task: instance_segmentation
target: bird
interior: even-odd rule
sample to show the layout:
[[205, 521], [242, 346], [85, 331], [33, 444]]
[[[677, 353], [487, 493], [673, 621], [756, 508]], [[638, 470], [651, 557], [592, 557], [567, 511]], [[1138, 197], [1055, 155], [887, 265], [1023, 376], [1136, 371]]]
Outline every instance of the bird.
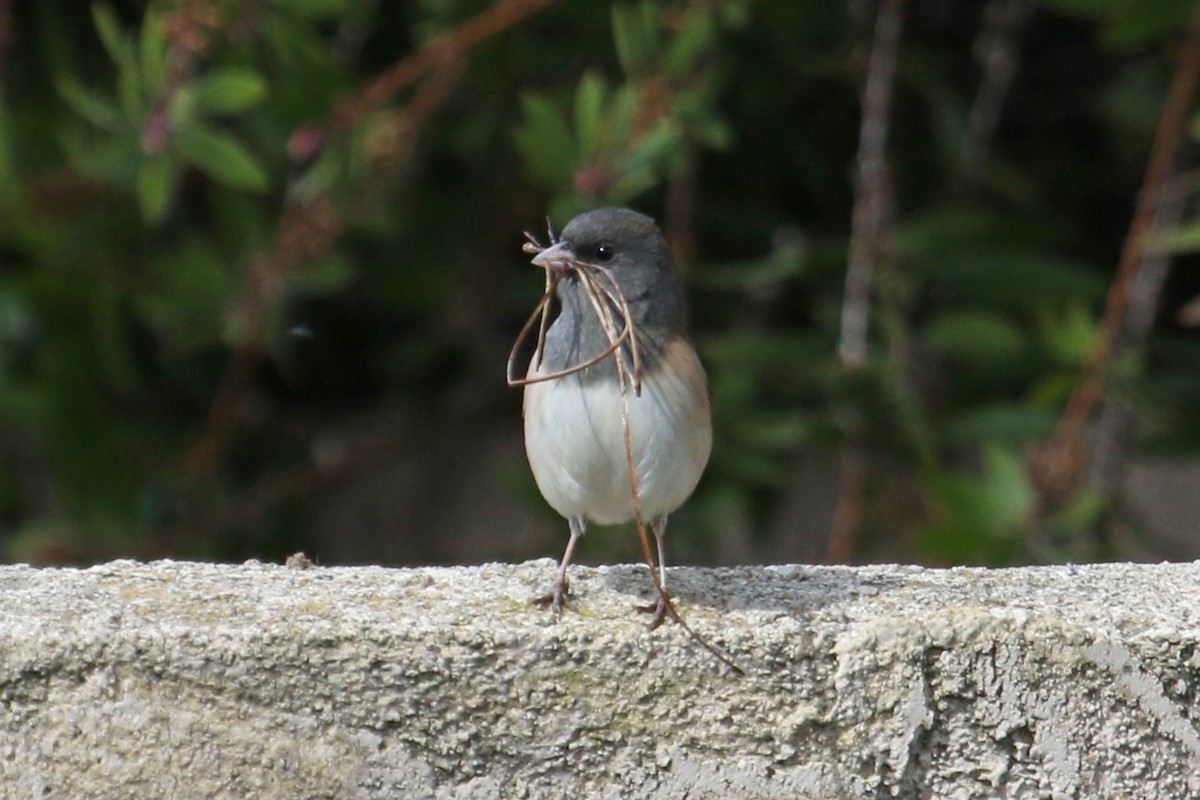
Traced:
[[[559, 310], [527, 372], [523, 400], [524, 445], [533, 476], [543, 498], [568, 522], [569, 538], [552, 590], [534, 602], [552, 607], [558, 615], [572, 600], [567, 572], [577, 544], [589, 521], [606, 526], [636, 519], [626, 449], [626, 411], [641, 514], [656, 540], [659, 593], [655, 604], [640, 609], [654, 614], [653, 629], [672, 611], [666, 591], [665, 538], [668, 517], [691, 496], [707, 464], [712, 448], [711, 407], [706, 373], [686, 332], [686, 312], [682, 286], [669, 246], [653, 218], [626, 208], [602, 208], [579, 214], [567, 224], [558, 240], [531, 259], [556, 279]], [[619, 287], [625, 305], [613, 304], [614, 330], [621, 331], [628, 323], [637, 347], [627, 342], [586, 368], [545, 380], [546, 376], [585, 364], [613, 346], [597, 313], [580, 269], [598, 269], [600, 286]], [[635, 350], [640, 371], [640, 385], [632, 370]], [[624, 359], [626, 380], [623, 387], [617, 359]]]

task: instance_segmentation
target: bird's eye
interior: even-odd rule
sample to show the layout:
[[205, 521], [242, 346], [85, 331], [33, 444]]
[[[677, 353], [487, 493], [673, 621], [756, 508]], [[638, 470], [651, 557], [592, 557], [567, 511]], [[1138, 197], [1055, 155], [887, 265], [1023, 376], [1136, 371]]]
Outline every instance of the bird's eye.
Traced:
[[602, 244], [596, 247], [595, 254], [597, 261], [602, 262], [608, 262], [614, 257], [614, 250], [612, 246], [607, 244]]

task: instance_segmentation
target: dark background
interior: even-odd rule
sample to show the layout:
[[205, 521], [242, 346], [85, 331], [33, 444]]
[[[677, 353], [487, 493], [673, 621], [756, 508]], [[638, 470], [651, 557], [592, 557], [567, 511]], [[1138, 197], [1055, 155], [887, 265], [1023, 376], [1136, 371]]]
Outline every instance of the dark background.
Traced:
[[[673, 563], [893, 560], [985, 564], [1200, 557], [1194, 521], [1200, 506], [1200, 342], [1188, 304], [1200, 291], [1194, 259], [1195, 122], [1186, 90], [1172, 173], [1153, 187], [1154, 238], [1133, 253], [1128, 312], [1103, 321], [1158, 127], [1170, 132], [1168, 85], [1198, 45], [1186, 36], [1193, 4], [1176, 0], [994, 0], [980, 3], [747, 0], [630, 3], [314, 0], [85, 4], [0, 2], [0, 558], [44, 564], [83, 563], [123, 556], [278, 560], [301, 548], [320, 563], [463, 563], [559, 554], [567, 528], [537, 496], [520, 445], [520, 393], [503, 382], [508, 350], [543, 285], [520, 248], [523, 235], [597, 205], [630, 205], [662, 221], [688, 283], [693, 334], [711, 377], [716, 429], [713, 459], [697, 494], [672, 520]], [[1047, 444], [1072, 394], [1090, 376], [1103, 376], [1101, 396], [1066, 439], [1081, 457], [1066, 474], [1047, 469]], [[886, 170], [859, 172], [865, 83], [885, 87]], [[581, 560], [634, 561], [640, 553], [631, 531], [588, 535]], [[865, 363], [839, 358], [843, 317], [856, 303], [870, 315]], [[846, 299], [847, 261], [857, 243], [873, 279], [867, 298]], [[902, 27], [894, 49], [877, 33], [891, 21]], [[854, 223], [856, 202], [885, 201]]]

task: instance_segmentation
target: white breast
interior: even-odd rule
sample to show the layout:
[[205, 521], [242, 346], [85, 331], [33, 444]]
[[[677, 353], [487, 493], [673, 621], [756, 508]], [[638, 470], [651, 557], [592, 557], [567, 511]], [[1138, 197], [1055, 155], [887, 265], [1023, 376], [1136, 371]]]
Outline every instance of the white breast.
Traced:
[[[596, 381], [589, 384], [574, 375], [526, 386], [524, 418], [526, 450], [537, 485], [548, 503], [565, 517], [585, 516], [600, 524], [615, 524], [633, 519], [632, 497], [627, 466], [621, 392], [615, 381]], [[676, 510], [694, 490], [711, 451], [711, 421], [704, 371], [690, 346], [681, 340], [665, 351], [659, 369], [643, 378], [641, 396], [628, 392], [632, 446], [643, 516], [647, 519]]]

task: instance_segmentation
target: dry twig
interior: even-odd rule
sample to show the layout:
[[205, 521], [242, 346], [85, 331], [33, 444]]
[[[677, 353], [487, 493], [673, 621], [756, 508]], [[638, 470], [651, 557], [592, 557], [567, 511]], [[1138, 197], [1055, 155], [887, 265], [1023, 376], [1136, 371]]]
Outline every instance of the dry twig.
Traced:
[[[878, 13], [862, 98], [863, 114], [860, 133], [852, 224], [838, 354], [845, 373], [860, 374], [867, 364], [871, 285], [879, 263], [885, 256], [890, 232], [892, 193], [886, 150], [890, 109], [903, 17], [903, 0], [883, 0]], [[826, 563], [846, 563], [851, 559], [862, 514], [861, 505], [864, 462], [858, 440], [861, 435], [861, 415], [857, 409], [846, 407], [839, 414], [844, 437], [837, 501], [825, 557]]]
[[[1115, 392], [1110, 392], [1103, 400], [1095, 426], [1088, 483], [1109, 498], [1119, 497], [1129, 446], [1135, 432], [1137, 420], [1129, 403]], [[1160, 303], [1162, 291], [1169, 271], [1170, 255], [1166, 250], [1152, 250], [1144, 254], [1144, 260], [1131, 285], [1128, 312], [1113, 360], [1119, 362], [1129, 357], [1140, 360], [1144, 358], [1146, 346]], [[1152, 231], [1166, 231], [1178, 227], [1187, 200], [1195, 188], [1197, 175], [1176, 175], [1165, 184], [1152, 227]], [[1104, 558], [1112, 537], [1112, 523], [1096, 532], [1097, 557]]]
[[1144, 254], [1147, 237], [1153, 230], [1155, 215], [1179, 148], [1187, 121], [1187, 116], [1200, 74], [1200, 6], [1192, 15], [1155, 136], [1132, 222], [1120, 256], [1116, 277], [1108, 293], [1098, 341], [1084, 367], [1081, 382], [1071, 397], [1050, 440], [1038, 455], [1034, 477], [1043, 509], [1077, 489], [1087, 459], [1084, 437], [1086, 420], [1104, 396], [1108, 383], [1110, 365], [1130, 307], [1132, 287], [1145, 263]]
[[[287, 275], [302, 263], [334, 248], [343, 226], [328, 198], [317, 196], [287, 207], [281, 216], [273, 248], [250, 265], [248, 287], [238, 303], [244, 336], [234, 352], [212, 403], [204, 435], [185, 457], [185, 463], [196, 473], [207, 474], [215, 470], [235, 430], [237, 403], [250, 384], [255, 370], [266, 355], [264, 322], [284, 295]], [[448, 95], [462, 71], [461, 57], [485, 39], [502, 31], [554, 0], [504, 0], [428, 44], [373, 81], [357, 96], [339, 106], [333, 116], [334, 124], [349, 128], [365, 114], [433, 69], [434, 73], [414, 93], [398, 117], [405, 124], [400, 143], [386, 155], [392, 164], [410, 156], [417, 134]], [[316, 128], [302, 128], [294, 133], [288, 146], [293, 155], [310, 155], [319, 148], [324, 135]], [[192, 42], [194, 48], [207, 47], [208, 40], [184, 14], [171, 27], [173, 41]]]
[[7, 51], [13, 40], [12, 29], [12, 0], [0, 0], [0, 82], [2, 82], [5, 74], [5, 70]]
[[988, 156], [989, 147], [999, 121], [1002, 108], [1017, 70], [1020, 48], [1017, 39], [1021, 28], [1037, 5], [1037, 0], [990, 0], [984, 11], [984, 28], [976, 40], [974, 50], [983, 71], [977, 92], [968, 117], [967, 135], [958, 164], [959, 177], [971, 182], [978, 180]]
[[530, 15], [550, 5], [555, 0], [503, 0], [496, 5], [478, 14], [452, 30], [434, 39], [416, 52], [402, 59], [368, 85], [361, 93], [339, 105], [332, 116], [337, 127], [350, 127], [364, 114], [384, 104], [392, 97], [413, 83], [432, 68], [452, 64], [483, 41], [511, 27]]

